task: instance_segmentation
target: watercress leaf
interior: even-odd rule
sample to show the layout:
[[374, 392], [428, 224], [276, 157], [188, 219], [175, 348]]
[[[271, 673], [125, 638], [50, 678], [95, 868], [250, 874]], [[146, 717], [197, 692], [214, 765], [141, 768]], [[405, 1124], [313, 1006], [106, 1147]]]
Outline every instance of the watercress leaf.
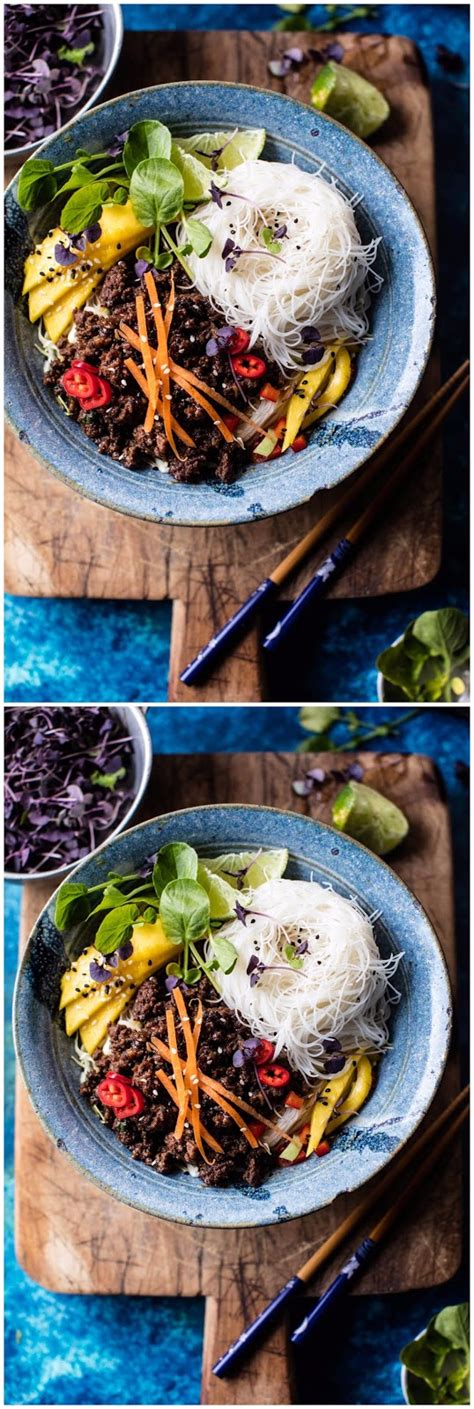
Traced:
[[470, 1346], [470, 1326], [469, 1303], [465, 1303], [447, 1307], [437, 1314], [434, 1320], [434, 1327], [437, 1332], [454, 1347], [465, 1350], [468, 1354]]
[[68, 190], [75, 190], [91, 182], [91, 171], [84, 165], [80, 163], [73, 167], [67, 180], [59, 188], [57, 195], [61, 194]]
[[61, 228], [71, 234], [78, 234], [98, 221], [105, 201], [109, 199], [109, 187], [106, 182], [90, 181], [72, 195], [61, 212]]
[[211, 945], [217, 961], [220, 968], [227, 974], [232, 972], [237, 961], [238, 955], [234, 945], [224, 937], [213, 934], [211, 941]]
[[123, 158], [125, 168], [130, 178], [137, 165], [151, 157], [170, 159], [172, 141], [169, 129], [158, 121], [150, 120], [145, 120], [135, 124], [130, 130], [124, 147]]
[[316, 734], [325, 733], [338, 719], [340, 715], [340, 709], [336, 707], [328, 706], [315, 707], [311, 706], [302, 708], [299, 713], [299, 722], [302, 728], [312, 733]]
[[171, 962], [166, 965], [166, 972], [167, 976], [178, 977], [182, 977], [182, 966], [177, 963]]
[[77, 66], [82, 67], [86, 57], [94, 51], [95, 47], [94, 42], [89, 42], [81, 48], [69, 48], [65, 45], [60, 46], [57, 52], [58, 58]]
[[141, 246], [136, 249], [135, 254], [135, 258], [138, 260], [145, 260], [151, 264], [153, 261], [153, 254], [150, 248], [145, 246]]
[[33, 211], [50, 202], [54, 198], [57, 188], [57, 180], [52, 162], [42, 158], [33, 158], [26, 162], [20, 172], [18, 188], [18, 203], [23, 211]]
[[106, 887], [103, 896], [99, 902], [94, 908], [91, 913], [96, 914], [102, 911], [107, 911], [117, 907], [122, 906], [126, 903], [127, 899], [126, 895], [115, 885], [111, 884]]
[[179, 879], [170, 882], [162, 892], [160, 903], [160, 918], [167, 937], [174, 943], [196, 942], [208, 932], [210, 923], [210, 906], [209, 899], [202, 886], [192, 879]]
[[187, 218], [185, 222], [186, 235], [193, 251], [199, 258], [203, 258], [208, 252], [212, 244], [213, 236], [210, 230], [204, 223], [197, 219], [193, 218]]
[[109, 911], [97, 930], [94, 943], [99, 952], [105, 955], [111, 953], [132, 936], [134, 922], [139, 918], [139, 910], [137, 904], [127, 904]]
[[134, 170], [130, 182], [130, 196], [135, 216], [146, 226], [158, 227], [176, 218], [182, 208], [184, 189], [183, 178], [172, 162], [159, 158], [150, 158], [139, 163]]
[[277, 240], [274, 239], [273, 232], [270, 227], [263, 227], [261, 231], [261, 239], [268, 252], [274, 254], [278, 254], [281, 249], [281, 243]]
[[159, 900], [165, 887], [172, 881], [178, 879], [187, 879], [196, 880], [198, 868], [198, 859], [196, 851], [186, 843], [171, 843], [162, 847], [158, 853], [153, 870], [153, 886]]
[[118, 781], [126, 775], [126, 769], [122, 767], [111, 773], [102, 773], [98, 770], [94, 771], [91, 776], [91, 782], [106, 789], [113, 791]]
[[441, 657], [447, 675], [466, 662], [469, 656], [469, 631], [467, 616], [457, 608], [448, 608], [432, 611], [428, 611], [419, 616], [413, 624], [413, 634], [417, 641], [422, 643], [430, 655]]
[[190, 985], [195, 984], [201, 979], [202, 975], [202, 971], [199, 967], [194, 967], [186, 971], [183, 976], [185, 983]]
[[145, 910], [141, 918], [144, 923], [150, 923], [154, 924], [157, 920], [157, 910], [150, 906], [148, 906]]
[[129, 196], [128, 190], [122, 186], [118, 186], [114, 191], [112, 197], [112, 204], [124, 205], [127, 203]]
[[402, 692], [403, 696], [410, 701], [439, 699], [448, 678], [448, 674], [440, 657], [431, 657], [426, 646], [413, 635], [413, 628], [415, 623], [411, 623], [400, 641], [389, 647], [379, 655], [376, 663], [384, 678]]
[[56, 901], [54, 922], [58, 930], [62, 932], [84, 921], [88, 916], [93, 906], [93, 899], [89, 895], [87, 885], [75, 882], [65, 882], [61, 887]]
[[294, 944], [289, 943], [284, 946], [284, 957], [289, 961], [295, 958], [295, 953], [296, 953]]
[[173, 262], [173, 254], [168, 251], [162, 251], [153, 262], [154, 266], [157, 270], [163, 270], [170, 267]]

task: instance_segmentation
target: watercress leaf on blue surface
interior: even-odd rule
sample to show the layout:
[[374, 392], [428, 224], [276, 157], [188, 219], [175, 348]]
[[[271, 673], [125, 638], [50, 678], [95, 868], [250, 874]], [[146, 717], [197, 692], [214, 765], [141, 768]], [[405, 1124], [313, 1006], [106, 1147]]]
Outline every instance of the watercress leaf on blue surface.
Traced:
[[198, 868], [198, 859], [196, 851], [186, 843], [171, 843], [162, 847], [158, 853], [153, 870], [153, 885], [159, 900], [165, 887], [172, 881], [178, 879], [187, 879], [196, 880]]
[[469, 1370], [470, 1366], [469, 1343], [469, 1304], [463, 1304], [459, 1306], [447, 1307], [430, 1320], [428, 1326], [421, 1336], [404, 1347], [399, 1358], [408, 1370], [408, 1397], [410, 1403], [469, 1404]]
[[299, 724], [306, 730], [315, 734], [325, 733], [340, 716], [340, 708], [331, 706], [323, 706], [317, 707], [309, 706], [301, 709], [299, 713]]
[[146, 226], [158, 227], [175, 219], [182, 208], [184, 189], [183, 178], [171, 161], [159, 158], [149, 158], [140, 162], [133, 171], [130, 183], [130, 195], [135, 215]]
[[105, 201], [109, 199], [109, 185], [105, 182], [91, 180], [74, 193], [67, 202], [61, 213], [61, 228], [71, 234], [76, 234], [98, 221]]
[[463, 1349], [468, 1353], [470, 1348], [470, 1316], [468, 1303], [463, 1303], [458, 1305], [447, 1307], [437, 1314], [434, 1320], [434, 1327], [437, 1333], [442, 1336], [456, 1348]]
[[208, 933], [210, 922], [210, 901], [202, 886], [192, 879], [179, 879], [170, 882], [163, 890], [160, 901], [160, 918], [167, 937], [174, 943], [196, 942]]
[[58, 930], [62, 932], [84, 921], [88, 916], [93, 905], [93, 899], [89, 897], [87, 885], [76, 882], [65, 882], [61, 887], [56, 901], [54, 922]]
[[18, 202], [23, 211], [33, 211], [50, 202], [56, 194], [57, 184], [53, 163], [43, 158], [32, 158], [22, 167], [19, 178], [18, 193]]
[[188, 242], [192, 250], [199, 258], [203, 258], [208, 252], [212, 243], [213, 235], [207, 226], [199, 220], [194, 218], [187, 218], [185, 221], [185, 228]]
[[125, 169], [130, 177], [138, 165], [149, 158], [163, 158], [169, 160], [171, 152], [172, 139], [169, 129], [159, 121], [151, 120], [145, 120], [137, 123], [130, 129], [123, 153], [123, 158]]
[[237, 961], [238, 955], [234, 945], [224, 937], [214, 934], [211, 940], [211, 945], [216, 959], [220, 968], [227, 974], [232, 972]]
[[134, 922], [139, 916], [139, 910], [137, 904], [126, 904], [109, 911], [99, 926], [94, 940], [95, 946], [102, 954], [110, 954], [132, 936]]

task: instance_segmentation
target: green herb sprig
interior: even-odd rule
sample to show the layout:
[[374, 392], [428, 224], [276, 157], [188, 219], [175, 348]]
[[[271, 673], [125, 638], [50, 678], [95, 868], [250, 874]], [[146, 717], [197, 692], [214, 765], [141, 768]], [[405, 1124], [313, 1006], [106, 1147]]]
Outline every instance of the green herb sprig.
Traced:
[[[301, 709], [298, 716], [301, 727], [310, 733], [310, 737], [301, 742], [297, 747], [298, 752], [330, 751], [335, 752], [351, 751], [375, 739], [398, 735], [402, 727], [419, 714], [419, 710], [411, 710], [394, 720], [386, 720], [367, 729], [363, 720], [353, 709], [343, 710], [335, 706], [309, 706]], [[347, 737], [336, 743], [331, 735], [333, 728], [341, 725], [345, 726], [348, 732]]]
[[[61, 194], [70, 193], [60, 212], [59, 221], [62, 230], [68, 235], [78, 235], [99, 221], [105, 204], [125, 204], [129, 197], [137, 220], [154, 230], [153, 249], [141, 250], [141, 257], [149, 257], [149, 262], [159, 269], [168, 267], [176, 256], [192, 282], [192, 276], [183, 251], [194, 252], [200, 259], [206, 256], [212, 242], [212, 235], [204, 223], [188, 214], [200, 201], [189, 201], [183, 176], [172, 157], [172, 138], [170, 130], [161, 122], [149, 120], [136, 123], [128, 133], [121, 159], [113, 161], [107, 151], [93, 154], [78, 148], [69, 161], [57, 165], [45, 158], [31, 158], [23, 167], [19, 177], [18, 200], [23, 211], [32, 212], [52, 204]], [[168, 227], [182, 221], [186, 234], [186, 245], [178, 247]]]

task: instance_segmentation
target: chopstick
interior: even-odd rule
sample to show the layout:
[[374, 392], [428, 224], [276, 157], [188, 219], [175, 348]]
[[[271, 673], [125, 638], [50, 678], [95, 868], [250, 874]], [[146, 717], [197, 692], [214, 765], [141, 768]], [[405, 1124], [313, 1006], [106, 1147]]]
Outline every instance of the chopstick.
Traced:
[[[213, 1372], [222, 1379], [236, 1369], [279, 1318], [281, 1312], [296, 1295], [302, 1292], [318, 1270], [327, 1262], [335, 1251], [393, 1187], [397, 1185], [403, 1172], [410, 1167], [446, 1127], [446, 1139], [442, 1147], [440, 1141], [428, 1157], [430, 1170], [468, 1114], [468, 1106], [461, 1110], [468, 1097], [470, 1086], [465, 1086], [416, 1141], [411, 1141], [392, 1165], [375, 1189], [371, 1189], [346, 1218], [284, 1285], [258, 1316], [243, 1332], [213, 1367]], [[370, 1237], [375, 1247], [381, 1240], [420, 1182], [418, 1172], [393, 1206], [371, 1232]], [[347, 1265], [338, 1276], [344, 1280], [339, 1290], [344, 1290], [349, 1278]], [[461, 1111], [459, 1124], [450, 1125], [451, 1119]], [[298, 1327], [297, 1339], [303, 1338], [307, 1331]], [[312, 1312], [302, 1325], [314, 1324]], [[428, 1172], [425, 1160], [420, 1168], [424, 1170], [423, 1178]], [[354, 1256], [357, 1262], [354, 1271], [359, 1270], [358, 1251]], [[316, 1304], [316, 1313], [328, 1293]], [[364, 1260], [363, 1252], [360, 1256], [360, 1266]]]
[[428, 422], [433, 412], [468, 373], [470, 361], [466, 360], [436, 392], [412, 419], [407, 422], [394, 438], [388, 440], [373, 456], [356, 479], [306, 535], [299, 541], [207, 644], [200, 651], [180, 675], [181, 682], [189, 686], [197, 684], [220, 660], [252, 624], [264, 600], [273, 599], [282, 585], [302, 563], [308, 554], [326, 535], [338, 520], [362, 495], [386, 464], [394, 458], [424, 423]]
[[469, 384], [469, 372], [459, 381], [452, 393], [423, 431], [405, 458], [399, 463], [364, 511], [349, 529], [330, 554], [320, 565], [317, 571], [274, 628], [264, 640], [263, 649], [272, 651], [287, 637], [309, 606], [325, 593], [328, 585], [341, 570], [366, 532], [380, 515], [387, 502], [406, 478], [421, 454], [440, 428], [449, 413]]

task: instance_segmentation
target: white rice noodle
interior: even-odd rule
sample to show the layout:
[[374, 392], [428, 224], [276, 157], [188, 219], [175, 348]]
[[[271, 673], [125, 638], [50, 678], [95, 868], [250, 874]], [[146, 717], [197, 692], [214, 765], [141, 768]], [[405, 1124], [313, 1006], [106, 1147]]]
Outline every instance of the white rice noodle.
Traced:
[[71, 1059], [82, 1068], [81, 1083], [93, 1072], [99, 1070], [98, 1066], [93, 1057], [86, 1050], [82, 1045], [79, 1032], [77, 1032], [74, 1044], [74, 1049], [75, 1055]]
[[[191, 253], [189, 261], [197, 287], [223, 315], [226, 324], [240, 326], [250, 334], [252, 346], [259, 341], [266, 353], [286, 373], [302, 368], [301, 328], [309, 325], [318, 329], [323, 342], [345, 341], [360, 344], [367, 336], [370, 293], [380, 286], [381, 278], [373, 270], [379, 242], [377, 238], [363, 245], [357, 228], [352, 204], [331, 181], [300, 169], [297, 165], [251, 160], [235, 168], [228, 177], [229, 195], [223, 192], [223, 205], [210, 202], [200, 209], [200, 217], [213, 233], [213, 243], [205, 259]], [[262, 228], [269, 227], [275, 231], [280, 225], [288, 228], [278, 256], [270, 256], [261, 240]], [[229, 238], [243, 251], [234, 268], [227, 273], [221, 251]]]
[[[245, 925], [237, 919], [225, 924], [219, 933], [234, 943], [239, 957], [231, 974], [218, 973], [218, 980], [224, 1002], [250, 1027], [253, 1035], [267, 1038], [275, 1044], [275, 1057], [284, 1049], [291, 1066], [311, 1081], [327, 1078], [325, 1040], [335, 1037], [348, 1057], [358, 1051], [377, 1054], [387, 1047], [390, 1004], [400, 997], [390, 983], [402, 955], [381, 959], [371, 921], [354, 902], [317, 883], [281, 879], [267, 882], [252, 893], [251, 908], [262, 913], [252, 915]], [[308, 943], [301, 970], [291, 969], [284, 952], [286, 944], [296, 945], [306, 939]], [[252, 988], [247, 969], [252, 954], [268, 967]]]

